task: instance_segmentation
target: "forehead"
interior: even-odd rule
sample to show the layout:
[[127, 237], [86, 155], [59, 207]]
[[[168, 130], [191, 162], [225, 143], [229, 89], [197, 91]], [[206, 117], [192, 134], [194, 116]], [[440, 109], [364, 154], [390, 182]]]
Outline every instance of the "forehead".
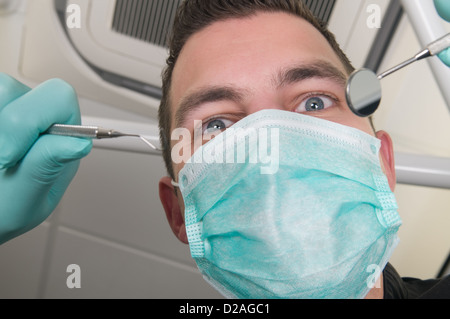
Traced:
[[345, 68], [327, 41], [319, 31], [304, 19], [287, 13], [260, 13], [254, 16], [216, 22], [193, 35], [186, 43], [180, 54], [173, 73], [171, 91], [171, 114], [175, 113], [183, 97], [201, 87], [215, 85], [219, 86], [230, 84], [250, 90], [256, 93], [265, 91], [275, 73], [289, 65], [321, 60], [334, 65], [345, 73]]

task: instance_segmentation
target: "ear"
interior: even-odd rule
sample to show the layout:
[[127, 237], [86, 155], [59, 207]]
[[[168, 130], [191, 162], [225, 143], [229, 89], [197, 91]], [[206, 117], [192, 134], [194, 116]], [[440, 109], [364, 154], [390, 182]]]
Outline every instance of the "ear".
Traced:
[[380, 131], [376, 133], [376, 137], [381, 141], [380, 153], [384, 171], [387, 177], [391, 191], [394, 191], [396, 183], [395, 161], [394, 156], [393, 143], [391, 138], [388, 133], [384, 131]]
[[167, 219], [172, 230], [176, 237], [183, 243], [188, 244], [184, 219], [177, 194], [176, 193], [174, 187], [171, 183], [172, 179], [169, 177], [162, 177], [159, 183], [159, 194], [161, 202], [164, 208]]

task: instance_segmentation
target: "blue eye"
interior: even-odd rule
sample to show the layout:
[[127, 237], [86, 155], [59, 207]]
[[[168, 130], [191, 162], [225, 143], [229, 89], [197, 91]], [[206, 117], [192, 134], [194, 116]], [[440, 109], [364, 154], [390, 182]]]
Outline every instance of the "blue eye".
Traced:
[[233, 122], [229, 120], [216, 118], [211, 120], [207, 122], [203, 125], [203, 134], [219, 134], [225, 130], [230, 126], [234, 123]]
[[331, 98], [323, 95], [316, 95], [318, 96], [313, 96], [308, 98], [303, 101], [302, 102], [296, 110], [298, 112], [308, 112], [319, 111], [327, 108], [333, 106], [334, 102], [335, 101]]
[[324, 102], [321, 98], [317, 97], [315, 97], [308, 99], [306, 102], [305, 107], [307, 111], [315, 111], [324, 109]]

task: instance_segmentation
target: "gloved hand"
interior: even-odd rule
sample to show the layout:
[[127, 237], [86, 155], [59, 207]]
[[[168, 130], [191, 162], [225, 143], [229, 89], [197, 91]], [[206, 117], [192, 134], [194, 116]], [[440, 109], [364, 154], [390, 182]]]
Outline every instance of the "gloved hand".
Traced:
[[[450, 22], [450, 1], [448, 0], [434, 0], [434, 3], [439, 15], [444, 19], [449, 22]], [[448, 66], [450, 66], [450, 47], [439, 54], [439, 58]]]
[[38, 225], [46, 219], [56, 207], [77, 171], [80, 159], [89, 153], [92, 147], [92, 141], [84, 139], [47, 135], [41, 135], [54, 123], [69, 124], [80, 124], [81, 118], [77, 98], [75, 93], [71, 86], [61, 80], [51, 80], [44, 83], [32, 90], [26, 86], [5, 74], [0, 73], [0, 244], [5, 242], [30, 230]]

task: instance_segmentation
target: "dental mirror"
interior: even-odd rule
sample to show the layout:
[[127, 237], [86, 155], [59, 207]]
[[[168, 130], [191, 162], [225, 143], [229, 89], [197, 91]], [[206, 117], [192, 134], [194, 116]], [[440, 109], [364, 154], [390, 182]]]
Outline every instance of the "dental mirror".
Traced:
[[379, 75], [368, 69], [362, 69], [354, 71], [350, 76], [347, 82], [346, 95], [347, 104], [353, 113], [361, 117], [367, 117], [375, 113], [378, 108], [381, 101], [382, 93], [380, 80], [389, 75], [411, 64], [412, 63], [438, 54], [449, 47], [450, 47], [450, 33], [431, 43], [423, 50], [413, 57]]
[[348, 79], [346, 95], [347, 103], [353, 113], [361, 117], [366, 117], [372, 115], [378, 109], [381, 99], [382, 91], [380, 82], [376, 74], [372, 71], [368, 69], [361, 69], [352, 73]]

